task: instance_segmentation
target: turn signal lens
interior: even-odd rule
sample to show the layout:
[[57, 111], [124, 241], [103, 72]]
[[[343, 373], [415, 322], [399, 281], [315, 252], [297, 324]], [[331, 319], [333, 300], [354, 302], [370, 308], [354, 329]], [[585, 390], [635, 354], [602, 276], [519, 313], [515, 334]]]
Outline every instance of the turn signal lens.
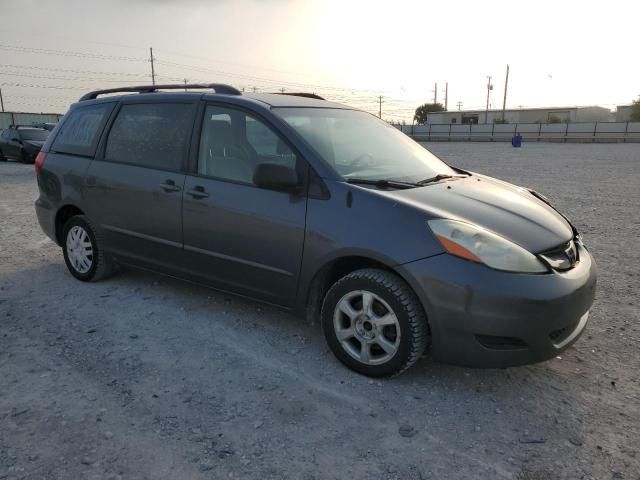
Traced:
[[494, 269], [514, 272], [533, 273], [547, 272], [548, 268], [534, 255], [523, 248], [499, 235], [477, 226], [462, 221], [443, 219], [428, 220], [428, 224], [436, 238], [447, 252], [453, 255], [486, 265]]

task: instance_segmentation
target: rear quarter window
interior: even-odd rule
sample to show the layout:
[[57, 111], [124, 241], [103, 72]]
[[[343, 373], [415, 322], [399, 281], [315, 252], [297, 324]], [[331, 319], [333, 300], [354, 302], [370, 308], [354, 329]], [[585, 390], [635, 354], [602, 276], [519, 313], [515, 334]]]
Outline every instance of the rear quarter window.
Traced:
[[51, 148], [57, 152], [89, 156], [94, 156], [99, 139], [107, 119], [115, 104], [113, 103], [103, 103], [99, 104], [91, 105], [76, 108], [70, 111], [67, 118], [63, 122]]

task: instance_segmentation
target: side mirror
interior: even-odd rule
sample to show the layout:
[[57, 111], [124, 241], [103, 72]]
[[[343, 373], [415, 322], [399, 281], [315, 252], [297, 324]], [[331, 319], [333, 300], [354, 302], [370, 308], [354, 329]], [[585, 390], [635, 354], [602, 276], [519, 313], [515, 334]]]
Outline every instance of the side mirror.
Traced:
[[289, 191], [297, 190], [298, 186], [298, 177], [294, 168], [280, 164], [270, 163], [262, 163], [257, 166], [255, 171], [253, 180], [255, 185], [261, 188]]

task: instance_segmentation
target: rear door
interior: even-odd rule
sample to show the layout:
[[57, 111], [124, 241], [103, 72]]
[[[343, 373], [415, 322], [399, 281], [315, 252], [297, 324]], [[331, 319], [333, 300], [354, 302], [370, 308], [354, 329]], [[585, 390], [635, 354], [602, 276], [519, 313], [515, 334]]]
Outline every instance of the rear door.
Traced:
[[305, 190], [293, 193], [257, 188], [253, 182], [253, 174], [258, 163], [267, 161], [287, 164], [296, 167], [301, 185], [305, 184], [307, 167], [306, 162], [263, 120], [244, 110], [209, 104], [204, 111], [197, 157], [197, 171], [186, 177], [183, 209], [184, 249], [191, 269], [203, 280], [216, 286], [285, 306], [291, 306], [295, 298], [304, 240], [307, 199]]
[[9, 156], [7, 146], [10, 134], [10, 129], [7, 129], [0, 132], [0, 151], [2, 151], [4, 156], [7, 157]]
[[183, 241], [181, 215], [182, 192], [184, 187], [186, 165], [196, 106], [196, 101], [170, 101], [136, 102], [132, 100], [123, 104], [115, 115], [102, 146], [100, 158], [92, 162], [86, 174], [87, 193], [92, 215], [99, 224], [104, 233], [108, 247], [114, 253], [137, 263], [163, 269], [176, 267], [180, 262]]
[[22, 146], [20, 137], [17, 130], [12, 128], [8, 130], [8, 134], [5, 146], [3, 148], [3, 152], [5, 156], [10, 158], [17, 159], [21, 159], [21, 154], [20, 156]]

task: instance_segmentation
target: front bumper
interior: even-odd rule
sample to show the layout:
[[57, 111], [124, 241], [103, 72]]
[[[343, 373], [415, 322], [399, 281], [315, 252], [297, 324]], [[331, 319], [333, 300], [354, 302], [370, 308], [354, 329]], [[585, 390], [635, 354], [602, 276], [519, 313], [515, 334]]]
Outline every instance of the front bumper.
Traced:
[[594, 260], [583, 246], [578, 245], [580, 262], [571, 270], [544, 274], [525, 274], [496, 271], [485, 266], [446, 254], [439, 255], [402, 265], [397, 269], [412, 285], [425, 307], [432, 333], [432, 354], [434, 359], [448, 363], [477, 367], [503, 367], [540, 362], [556, 356], [579, 338], [586, 325], [589, 310], [594, 300], [597, 274]]

